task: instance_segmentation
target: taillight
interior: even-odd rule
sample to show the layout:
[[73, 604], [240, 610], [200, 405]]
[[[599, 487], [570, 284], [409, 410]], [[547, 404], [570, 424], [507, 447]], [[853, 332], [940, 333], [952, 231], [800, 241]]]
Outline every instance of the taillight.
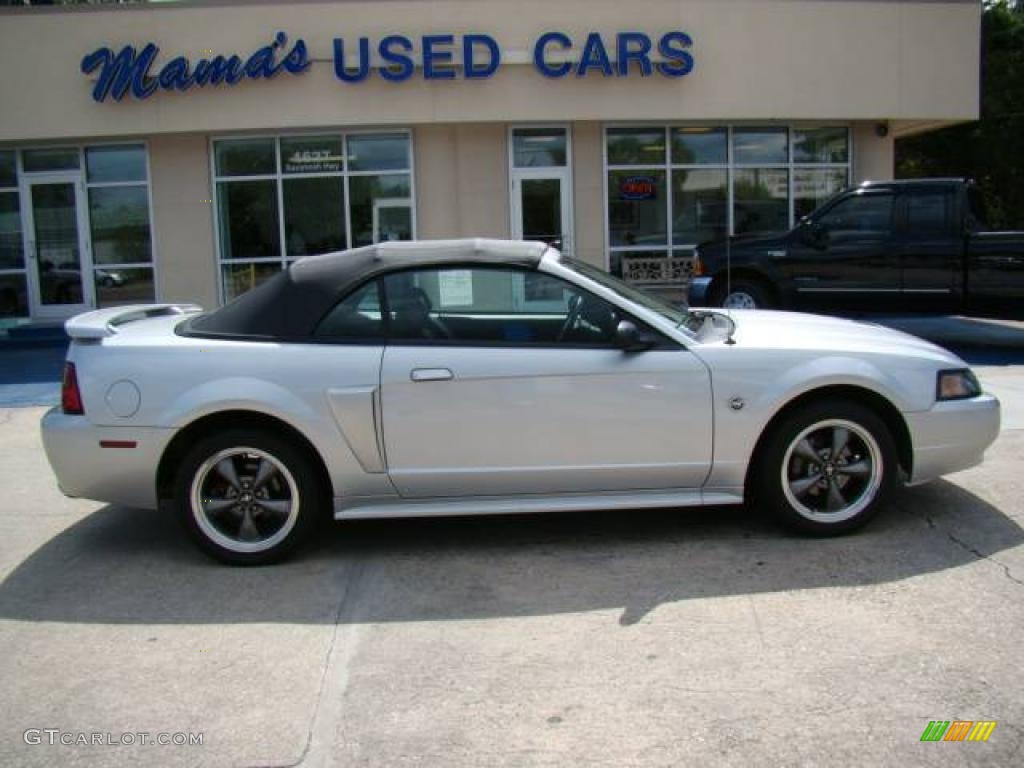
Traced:
[[76, 415], [80, 415], [84, 414], [84, 409], [78, 383], [75, 365], [70, 362], [65, 362], [62, 381], [61, 400], [63, 414]]
[[699, 252], [695, 252], [693, 257], [692, 266], [692, 273], [694, 277], [699, 277], [704, 275], [704, 267]]

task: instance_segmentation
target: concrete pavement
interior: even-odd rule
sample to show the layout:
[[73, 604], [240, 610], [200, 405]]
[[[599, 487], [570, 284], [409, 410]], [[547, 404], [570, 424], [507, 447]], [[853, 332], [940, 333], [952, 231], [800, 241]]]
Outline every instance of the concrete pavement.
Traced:
[[[901, 495], [862, 535], [823, 541], [789, 538], [755, 513], [729, 509], [335, 524], [299, 559], [274, 568], [230, 570], [198, 556], [169, 518], [65, 498], [55, 488], [38, 443], [39, 409], [0, 410], [0, 543], [0, 765], [412, 766], [848, 765], [1018, 765], [1024, 740], [1024, 672], [1019, 650], [1024, 621], [1024, 431], [1024, 375], [1019, 367], [980, 368], [984, 385], [1004, 395], [1007, 427], [982, 466]], [[36, 746], [23, 743], [26, 728], [95, 732], [204, 732], [203, 746]], [[920, 743], [923, 728], [934, 719], [993, 719], [999, 724], [986, 744]]]

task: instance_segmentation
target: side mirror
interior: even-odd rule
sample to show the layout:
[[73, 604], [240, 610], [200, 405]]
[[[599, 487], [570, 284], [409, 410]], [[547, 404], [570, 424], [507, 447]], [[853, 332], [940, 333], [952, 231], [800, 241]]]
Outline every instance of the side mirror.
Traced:
[[818, 224], [809, 221], [802, 229], [802, 239], [808, 245], [815, 248], [823, 248], [827, 247], [829, 238], [828, 230]]
[[643, 332], [631, 320], [621, 320], [616, 327], [615, 337], [616, 345], [625, 352], [637, 352], [646, 350], [655, 346], [656, 340], [652, 335]]

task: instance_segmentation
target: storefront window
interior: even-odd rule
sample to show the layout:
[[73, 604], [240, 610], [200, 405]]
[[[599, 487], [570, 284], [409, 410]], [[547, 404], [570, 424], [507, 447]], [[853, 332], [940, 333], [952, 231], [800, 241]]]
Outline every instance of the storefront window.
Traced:
[[679, 275], [689, 273], [694, 246], [732, 234], [786, 229], [850, 182], [850, 142], [846, 126], [674, 126], [614, 126], [606, 128], [607, 200], [607, 228], [610, 270], [615, 274], [681, 298]]
[[513, 159], [515, 168], [537, 168], [564, 167], [567, 163], [567, 137], [565, 128], [518, 128], [513, 131]]
[[229, 300], [279, 271], [295, 258], [391, 240], [411, 240], [415, 234], [412, 199], [411, 142], [408, 133], [384, 133], [331, 134], [215, 140], [214, 147], [220, 257], [224, 300]]
[[275, 180], [261, 181], [247, 181], [219, 182], [217, 186], [221, 250], [221, 258], [229, 260], [281, 256], [278, 226], [277, 192]]
[[86, 162], [88, 179], [92, 183], [115, 182], [145, 182], [147, 178], [145, 148], [139, 145], [130, 146], [106, 146], [91, 148], [86, 152]]
[[672, 129], [672, 163], [676, 165], [724, 165], [728, 162], [727, 129], [721, 128], [688, 127]]
[[273, 139], [260, 139], [241, 139], [215, 143], [215, 167], [218, 176], [246, 176], [275, 174], [277, 170], [275, 142]]
[[666, 144], [665, 129], [660, 127], [648, 128], [609, 128], [607, 132], [608, 165], [664, 165], [666, 156]]
[[78, 170], [80, 166], [79, 149], [75, 148], [52, 148], [23, 150], [22, 155], [22, 163], [25, 173]]
[[775, 164], [787, 164], [789, 160], [788, 153], [788, 130], [784, 128], [734, 128], [733, 133], [733, 159], [736, 164], [750, 165]]
[[100, 307], [153, 301], [155, 297], [147, 163], [145, 145], [134, 144], [87, 147], [84, 153], [96, 304]]
[[369, 134], [356, 134], [348, 136], [348, 152], [349, 170], [356, 171], [406, 170], [410, 169], [409, 146], [408, 136], [402, 134], [383, 135]]
[[17, 167], [15, 151], [0, 151], [0, 321], [27, 316], [29, 311], [24, 258], [19, 196], [17, 185]]
[[666, 222], [667, 206], [666, 171], [645, 171], [640, 173], [615, 170], [609, 172], [608, 182], [609, 228], [610, 243], [614, 246], [665, 246], [667, 242], [667, 226]]
[[848, 168], [795, 168], [794, 173], [793, 185], [794, 205], [794, 220], [798, 221], [810, 213], [836, 193], [848, 186]]
[[283, 204], [287, 214], [285, 218], [285, 241], [286, 253], [290, 258], [345, 249], [344, 180], [340, 177], [314, 177], [310, 178], [291, 178], [283, 180]]
[[789, 227], [788, 196], [788, 171], [777, 169], [736, 169], [734, 173], [734, 232], [738, 234], [760, 232], [770, 232], [784, 230]]
[[673, 181], [673, 245], [689, 245], [723, 237], [727, 229], [728, 211], [728, 171], [723, 169], [673, 169], [672, 177]]
[[794, 163], [847, 163], [849, 159], [849, 153], [848, 130], [844, 127], [826, 127], [810, 129], [795, 129], [793, 138]]

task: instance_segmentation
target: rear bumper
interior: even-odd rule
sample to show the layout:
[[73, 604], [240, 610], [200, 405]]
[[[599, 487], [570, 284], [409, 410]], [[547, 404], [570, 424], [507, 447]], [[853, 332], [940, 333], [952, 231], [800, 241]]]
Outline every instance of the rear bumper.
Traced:
[[[176, 430], [170, 429], [130, 427], [101, 427], [91, 424], [85, 417], [64, 415], [59, 408], [53, 408], [44, 415], [41, 430], [45, 452], [62, 491], [67, 495], [140, 508], [156, 508], [156, 473], [160, 458]], [[135, 442], [135, 447], [100, 447], [100, 441]]]
[[939, 402], [929, 411], [904, 414], [913, 445], [913, 470], [909, 481], [911, 485], [919, 484], [949, 473], [969, 468], [981, 462], [985, 451], [997, 437], [1000, 429], [1000, 403], [994, 396], [985, 394], [968, 400]]
[[688, 304], [691, 306], [708, 306], [709, 297], [708, 296], [712, 279], [711, 277], [696, 277], [690, 280], [688, 291]]

